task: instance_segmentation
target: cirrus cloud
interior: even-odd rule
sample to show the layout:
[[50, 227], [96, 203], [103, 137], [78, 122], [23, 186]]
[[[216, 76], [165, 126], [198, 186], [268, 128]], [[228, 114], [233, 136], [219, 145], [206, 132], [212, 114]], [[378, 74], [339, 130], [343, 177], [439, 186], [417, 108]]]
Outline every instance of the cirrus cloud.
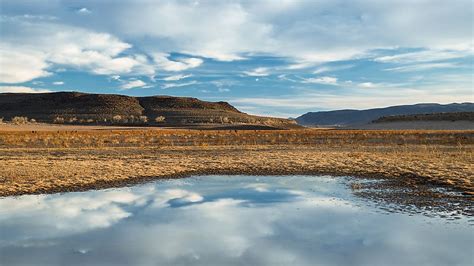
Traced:
[[270, 75], [269, 70], [268, 68], [263, 67], [259, 67], [249, 71], [244, 71], [243, 73], [248, 76], [259, 77], [267, 76]]
[[326, 77], [314, 78], [308, 78], [303, 80], [302, 82], [305, 83], [312, 83], [328, 85], [338, 85], [338, 79], [334, 77], [324, 76]]
[[182, 87], [198, 84], [198, 82], [194, 80], [192, 81], [180, 83], [166, 83], [162, 85], [162, 88], [165, 89], [178, 87]]
[[202, 59], [198, 58], [183, 58], [175, 60], [170, 60], [168, 57], [171, 55], [164, 53], [153, 53], [152, 56], [155, 64], [160, 68], [166, 71], [176, 72], [186, 70], [191, 68], [195, 68], [199, 66], [204, 62]]
[[123, 90], [126, 90], [134, 88], [145, 87], [147, 84], [141, 80], [130, 80], [125, 82], [119, 87]]
[[179, 75], [174, 75], [163, 78], [162, 80], [167, 81], [177, 81], [183, 79], [185, 79], [193, 76], [189, 74], [190, 75], [177, 74]]

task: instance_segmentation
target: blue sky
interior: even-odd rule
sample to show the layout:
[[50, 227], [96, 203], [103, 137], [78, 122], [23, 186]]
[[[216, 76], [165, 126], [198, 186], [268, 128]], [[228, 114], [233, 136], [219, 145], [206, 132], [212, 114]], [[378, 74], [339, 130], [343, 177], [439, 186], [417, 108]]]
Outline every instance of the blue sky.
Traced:
[[145, 1], [122, 1], [0, 0], [0, 92], [80, 91], [98, 93], [116, 93], [136, 96], [151, 95], [189, 96], [212, 101], [228, 101], [243, 111], [253, 114], [294, 117], [309, 111], [353, 108], [358, 109], [424, 102], [444, 103], [473, 101], [473, 1], [401, 0], [386, 1], [364, 0], [345, 1], [339, 0], [285, 0]]

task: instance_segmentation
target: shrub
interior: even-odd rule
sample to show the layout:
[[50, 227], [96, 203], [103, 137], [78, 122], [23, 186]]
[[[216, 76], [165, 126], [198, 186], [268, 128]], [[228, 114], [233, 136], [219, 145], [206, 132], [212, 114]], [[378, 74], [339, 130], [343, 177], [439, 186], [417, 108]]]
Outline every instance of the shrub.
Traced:
[[166, 118], [163, 116], [158, 116], [155, 118], [155, 122], [160, 123], [164, 122]]
[[55, 117], [53, 121], [53, 123], [62, 124], [66, 121], [65, 120], [63, 117]]
[[122, 117], [119, 115], [114, 115], [112, 119], [114, 123], [120, 123], [122, 121]]
[[274, 121], [275, 120], [269, 119], [266, 120], [262, 123], [265, 125], [274, 125], [275, 124]]
[[147, 123], [148, 121], [148, 120], [147, 116], [140, 116], [139, 119], [141, 123]]
[[24, 124], [28, 123], [28, 118], [26, 117], [21, 117], [15, 116], [17, 117], [13, 117], [11, 121], [14, 124]]

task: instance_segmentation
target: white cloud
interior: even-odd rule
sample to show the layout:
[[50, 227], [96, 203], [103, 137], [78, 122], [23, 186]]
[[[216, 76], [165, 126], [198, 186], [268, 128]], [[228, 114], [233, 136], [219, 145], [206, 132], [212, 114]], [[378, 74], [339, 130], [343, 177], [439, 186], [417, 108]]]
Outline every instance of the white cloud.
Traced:
[[152, 56], [155, 63], [158, 67], [166, 71], [171, 71], [176, 72], [185, 70], [198, 67], [199, 66], [203, 63], [203, 60], [199, 58], [181, 58], [176, 60], [176, 61], [168, 59], [169, 55], [170, 54], [162, 53], [153, 53]]
[[458, 64], [454, 63], [421, 63], [423, 64], [418, 64], [408, 65], [397, 67], [384, 69], [388, 71], [404, 72], [408, 72], [423, 71], [433, 69], [454, 68], [458, 68], [459, 66]]
[[23, 86], [0, 86], [0, 93], [47, 93], [52, 91], [45, 89], [34, 88]]
[[198, 82], [193, 80], [193, 81], [182, 83], [166, 83], [162, 85], [162, 88], [165, 89], [177, 87], [181, 87], [188, 86], [196, 84], [198, 84]]
[[422, 71], [431, 69], [448, 68], [456, 68], [460, 67], [460, 65], [455, 63], [422, 63], [424, 64], [419, 64], [409, 65], [397, 67], [389, 68], [388, 68], [384, 70], [390, 71], [405, 72], [409, 72]]
[[271, 25], [254, 21], [254, 15], [243, 4], [236, 2], [212, 1], [201, 2], [197, 6], [183, 0], [183, 2], [143, 2], [139, 5], [126, 2], [117, 9], [122, 19], [115, 21], [124, 34], [130, 36], [144, 36], [164, 40], [174, 49], [181, 52], [198, 55], [224, 61], [240, 60], [244, 58], [241, 52], [253, 51], [257, 46], [266, 47], [271, 46], [271, 39], [269, 35], [272, 29]]
[[296, 70], [303, 69], [311, 67], [315, 65], [315, 62], [307, 62], [303, 60], [301, 62], [288, 65], [285, 69], [292, 70]]
[[328, 67], [322, 67], [320, 68], [319, 68], [313, 71], [313, 74], [320, 74], [322, 73], [331, 71], [332, 70]]
[[288, 75], [286, 74], [280, 74], [279, 76], [278, 74], [278, 79], [280, 80], [293, 82], [297, 82], [298, 83], [302, 81], [300, 80], [296, 80], [298, 79], [288, 77]]
[[314, 73], [312, 74], [319, 74], [323, 73], [328, 72], [338, 71], [352, 68], [355, 65], [343, 65], [339, 66], [325, 66], [318, 68], [312, 72]]
[[263, 67], [259, 67], [249, 71], [244, 71], [243, 73], [248, 76], [261, 77], [270, 75], [269, 70], [268, 68]]
[[[294, 58], [304, 63], [332, 61], [358, 57], [373, 49], [399, 47], [425, 47], [435, 49], [464, 49], [472, 46], [470, 38], [472, 13], [470, 0], [462, 0], [451, 3], [443, 1], [392, 1], [386, 2], [325, 0], [317, 1], [310, 0], [272, 3], [267, 1], [205, 1], [195, 5], [187, 1], [173, 2], [142, 2], [138, 5], [134, 2], [122, 1], [110, 14], [115, 23], [125, 36], [137, 37], [146, 36], [164, 44], [154, 48], [163, 51], [163, 47], [172, 47], [177, 51], [185, 52], [221, 60], [233, 60], [245, 58], [247, 54], [261, 53], [274, 54]], [[306, 66], [296, 63], [297, 68]]]
[[396, 54], [398, 55], [384, 56], [378, 57], [374, 59], [374, 61], [384, 63], [403, 63], [401, 64], [414, 63], [429, 62], [445, 60], [455, 59], [464, 57], [470, 53], [472, 53], [472, 49], [471, 52], [468, 48], [468, 50], [427, 50], [415, 52]]
[[57, 81], [52, 83], [54, 84], [52, 85], [62, 85], [66, 84], [62, 81]]
[[311, 78], [303, 79], [302, 83], [314, 83], [328, 85], [338, 85], [338, 79], [334, 77], [324, 76], [326, 77], [315, 78]]
[[311, 84], [311, 83], [316, 84], [331, 85], [341, 87], [341, 88], [351, 90], [349, 89], [360, 88], [364, 89], [371, 88], [377, 88], [381, 89], [388, 88], [397, 88], [402, 87], [407, 85], [407, 83], [393, 83], [383, 82], [379, 83], [369, 82], [363, 81], [365, 82], [356, 82], [349, 80], [339, 80], [335, 77], [326, 76], [318, 78], [303, 78], [300, 80], [295, 80], [289, 79], [284, 76], [279, 79], [284, 79], [290, 81]]
[[77, 12], [78, 14], [83, 15], [87, 15], [92, 13], [91, 10], [87, 9], [89, 8], [84, 7], [77, 10]]
[[25, 82], [36, 78], [48, 76], [50, 73], [46, 70], [52, 65], [66, 66], [91, 72], [97, 74], [105, 75], [120, 74], [133, 74], [150, 75], [154, 74], [154, 67], [149, 64], [145, 56], [139, 55], [124, 56], [120, 54], [130, 48], [130, 44], [121, 41], [117, 38], [107, 33], [100, 33], [79, 28], [41, 21], [33, 21], [16, 19], [6, 20], [1, 19], [2, 27], [10, 28], [8, 32], [2, 36], [0, 48], [0, 82], [13, 83]]
[[[296, 63], [288, 68], [299, 69], [314, 65], [314, 63], [340, 60], [367, 56], [368, 51], [380, 48], [409, 47], [423, 47], [440, 57], [451, 56], [442, 51], [460, 51], [461, 56], [472, 50], [472, 10], [470, 0], [460, 0], [453, 3], [445, 1], [360, 1], [323, 0], [281, 1], [277, 4], [267, 1], [204, 1], [197, 4], [193, 1], [124, 1], [114, 3], [113, 9], [106, 1], [90, 2], [87, 7], [82, 7], [77, 11], [100, 13], [102, 16], [89, 16], [87, 23], [71, 18], [69, 12], [55, 14], [66, 24], [94, 27], [93, 32], [97, 30], [112, 32], [124, 40], [136, 40], [138, 45], [149, 54], [156, 52], [181, 52], [226, 61], [243, 59], [250, 55], [261, 53], [287, 57], [293, 59]], [[29, 4], [28, 9], [41, 7], [46, 9], [67, 4], [56, 3], [37, 5]], [[56, 29], [52, 28], [46, 36], [50, 36]]]
[[163, 78], [162, 80], [167, 81], [176, 81], [190, 77], [192, 77], [192, 75], [191, 74], [187, 75], [179, 74], [178, 75], [174, 75]]
[[49, 65], [45, 60], [46, 56], [45, 52], [30, 50], [18, 50], [8, 46], [0, 45], [0, 82], [9, 83], [20, 83], [29, 81], [37, 78], [49, 76], [51, 74], [46, 70]]
[[358, 86], [364, 88], [372, 88], [376, 87], [376, 84], [375, 84], [371, 82], [362, 82], [364, 83], [359, 83]]
[[147, 84], [141, 80], [128, 80], [130, 81], [125, 81], [120, 87], [120, 89], [124, 90], [133, 89], [131, 88], [145, 87]]

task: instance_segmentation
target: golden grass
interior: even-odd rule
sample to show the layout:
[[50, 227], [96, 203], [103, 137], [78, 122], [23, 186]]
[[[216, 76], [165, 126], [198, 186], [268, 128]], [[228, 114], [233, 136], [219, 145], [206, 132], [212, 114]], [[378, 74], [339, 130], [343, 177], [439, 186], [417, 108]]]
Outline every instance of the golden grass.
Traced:
[[136, 147], [144, 146], [148, 147], [171, 146], [205, 146], [228, 145], [273, 145], [277, 144], [308, 145], [395, 145], [415, 144], [420, 145], [461, 145], [474, 144], [474, 131], [435, 131], [413, 130], [320, 130], [316, 129], [294, 130], [200, 130], [166, 129], [108, 130], [50, 131], [4, 131], [0, 131], [0, 148], [55, 148], [110, 147]]
[[67, 191], [125, 185], [152, 179], [178, 177], [193, 174], [321, 174], [369, 176], [397, 179], [408, 184], [414, 184], [426, 182], [447, 186], [473, 194], [474, 160], [473, 156], [474, 146], [474, 131], [383, 131], [327, 130], [236, 131], [222, 130], [141, 130], [34, 131], [0, 132], [0, 196]]

